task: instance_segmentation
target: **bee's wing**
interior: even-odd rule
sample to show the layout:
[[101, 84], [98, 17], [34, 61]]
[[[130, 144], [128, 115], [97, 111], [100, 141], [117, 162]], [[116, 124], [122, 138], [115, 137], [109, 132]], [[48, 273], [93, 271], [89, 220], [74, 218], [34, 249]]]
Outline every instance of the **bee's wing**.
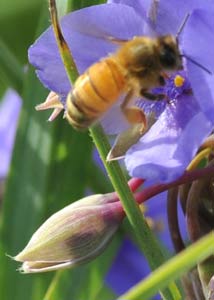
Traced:
[[121, 45], [130, 40], [126, 39], [128, 40], [124, 39], [120, 39], [112, 36], [107, 36], [106, 39], [111, 42], [118, 45]]
[[118, 135], [117, 136], [111, 149], [106, 158], [106, 161], [120, 160], [120, 159], [124, 158], [126, 153], [130, 147], [138, 142], [138, 141], [142, 136], [141, 130], [140, 129], [142, 128], [142, 124], [135, 124], [133, 125], [132, 125], [126, 130], [122, 132]]
[[94, 30], [86, 29], [78, 31], [79, 34], [90, 36], [99, 39], [105, 40], [118, 45], [121, 45], [126, 42], [130, 40], [131, 39], [122, 39], [118, 37], [113, 36], [109, 33], [108, 32], [96, 27]]
[[156, 119], [153, 113], [150, 113], [147, 117], [147, 126], [144, 131], [143, 133], [142, 130], [142, 124], [136, 124], [132, 125], [127, 129], [118, 134], [111, 149], [108, 154], [106, 160], [108, 161], [119, 160], [125, 157], [126, 152], [135, 144], [139, 141], [139, 140], [151, 127], [154, 123], [155, 123]]

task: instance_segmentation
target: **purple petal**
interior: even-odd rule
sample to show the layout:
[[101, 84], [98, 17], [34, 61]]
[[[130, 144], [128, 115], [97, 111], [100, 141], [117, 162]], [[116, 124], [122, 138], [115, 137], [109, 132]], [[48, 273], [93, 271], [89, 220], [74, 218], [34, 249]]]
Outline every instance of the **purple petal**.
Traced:
[[191, 64], [188, 64], [188, 71], [191, 72], [191, 76], [189, 76], [189, 78], [197, 100], [201, 108], [201, 109], [209, 120], [214, 124], [214, 89], [213, 91], [214, 83], [214, 76], [212, 75], [206, 74], [202, 71], [200, 71], [196, 70], [197, 67]]
[[[93, 63], [106, 56], [115, 50], [116, 46], [105, 39], [105, 36], [112, 36], [123, 39], [129, 39], [136, 35], [142, 35], [143, 31], [144, 23], [140, 16], [136, 13], [134, 9], [129, 6], [118, 4], [106, 4], [85, 8], [67, 15], [62, 20], [62, 24], [63, 32], [71, 50], [79, 71], [81, 73]], [[63, 96], [67, 95], [67, 94], [70, 89], [70, 84], [69, 82], [59, 55], [52, 29], [49, 28], [29, 49], [29, 60], [37, 69], [37, 75], [44, 85], [50, 89]]]
[[143, 17], [143, 19], [146, 19], [147, 13], [148, 10], [151, 4], [151, 0], [143, 0], [145, 1], [139, 0], [134, 0], [136, 1], [130, 0], [108, 0], [107, 3], [125, 4], [126, 5], [130, 6], [135, 9], [135, 11]]
[[[187, 0], [189, 1], [183, 0], [178, 1], [176, 0], [161, 0], [159, 1], [152, 1], [150, 11], [153, 11], [153, 26], [156, 31], [157, 35], [168, 34], [176, 34], [179, 28], [184, 20], [187, 13], [191, 13], [195, 8], [206, 8], [213, 7], [214, 4], [212, 0], [203, 1], [199, 0]], [[153, 8], [155, 3], [156, 5], [155, 9]]]
[[150, 270], [148, 263], [145, 258], [142, 254], [138, 249], [130, 240], [126, 239], [122, 244], [120, 249], [115, 260], [108, 273], [106, 277], [106, 282], [113, 290], [118, 296], [122, 294], [149, 274]]
[[17, 126], [17, 122], [21, 106], [22, 101], [18, 94], [13, 90], [8, 90], [6, 93], [0, 106], [0, 121], [1, 119], [0, 126], [0, 156], [1, 160], [0, 167], [0, 179], [5, 178], [7, 175], [9, 167], [12, 152], [14, 141]]
[[130, 125], [122, 112], [118, 101], [111, 109], [104, 114], [102, 120], [101, 118], [101, 123], [106, 133], [109, 135], [119, 134], [121, 132], [127, 130], [130, 126]]
[[156, 123], [152, 127], [147, 134], [144, 135], [139, 142], [128, 151], [125, 158], [125, 162], [130, 175], [134, 177], [144, 178], [149, 180], [161, 182], [168, 182], [175, 179], [183, 173], [185, 169], [196, 153], [196, 152], [203, 141], [210, 133], [212, 129], [212, 125], [200, 111], [198, 106], [194, 97], [190, 96], [183, 96], [175, 103], [169, 104], [161, 115]]
[[[173, 253], [174, 249], [171, 238], [168, 226], [167, 217], [167, 192], [162, 193], [155, 196], [150, 199], [145, 204], [147, 209], [146, 216], [151, 217], [154, 221], [158, 223], [162, 226], [162, 231], [161, 229], [158, 233], [157, 231], [159, 240], [163, 243], [164, 248], [169, 251], [167, 252]], [[180, 230], [182, 237], [184, 241], [186, 240], [188, 236], [186, 228], [186, 224], [185, 217], [181, 208], [180, 204], [178, 202], [178, 217]]]
[[213, 73], [212, 75], [207, 72], [198, 66], [194, 64], [187, 60], [187, 64], [188, 76], [196, 98], [202, 110], [212, 123], [214, 123], [214, 88], [214, 64], [213, 47], [210, 45], [214, 45], [214, 19], [213, 17], [214, 11], [196, 10], [189, 19], [183, 34], [182, 39], [181, 45], [185, 54], [196, 62], [200, 63], [203, 66]]

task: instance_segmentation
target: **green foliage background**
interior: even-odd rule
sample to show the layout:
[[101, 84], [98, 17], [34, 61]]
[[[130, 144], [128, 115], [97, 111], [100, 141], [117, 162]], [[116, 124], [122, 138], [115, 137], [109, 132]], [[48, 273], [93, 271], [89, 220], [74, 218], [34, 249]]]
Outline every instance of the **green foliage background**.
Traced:
[[[104, 193], [112, 190], [111, 186], [103, 172], [95, 164], [92, 158], [93, 145], [88, 133], [80, 134], [74, 131], [64, 120], [59, 118], [53, 123], [47, 123], [48, 113], [37, 113], [33, 107], [45, 99], [48, 93], [36, 77], [34, 70], [27, 62], [27, 49], [45, 28], [49, 27], [48, 5], [46, 1], [38, 0], [21, 0], [13, 1], [0, 0], [0, 95], [2, 96], [8, 87], [12, 87], [18, 91], [23, 100], [23, 104], [9, 176], [7, 180], [6, 190], [0, 217], [0, 300], [34, 300], [49, 299], [53, 300], [74, 299], [80, 300], [111, 299], [113, 294], [103, 281], [120, 239], [118, 235], [106, 252], [93, 262], [85, 266], [81, 266], [74, 270], [63, 271], [57, 275], [53, 273], [33, 275], [23, 275], [17, 272], [18, 264], [4, 254], [15, 255], [23, 248], [33, 233], [49, 215], [70, 203], [82, 197], [88, 189], [96, 193]], [[105, 1], [64, 1], [58, 1], [59, 9], [62, 14], [69, 3], [69, 10], [100, 3]], [[55, 291], [51, 294], [45, 295], [51, 283]]]
[[[27, 49], [44, 30], [50, 25], [47, 1], [41, 0], [0, 0], [0, 100], [8, 88], [14, 88], [22, 98], [23, 102], [11, 165], [6, 184], [6, 189], [0, 211], [0, 300], [9, 300], [112, 300], [117, 298], [106, 284], [104, 279], [121, 241], [122, 232], [118, 233], [109, 247], [102, 255], [89, 264], [70, 270], [32, 275], [22, 275], [16, 270], [20, 265], [7, 256], [14, 256], [24, 247], [34, 232], [50, 215], [68, 204], [81, 198], [89, 191], [96, 193], [106, 193], [112, 191], [112, 187], [104, 172], [93, 160], [93, 146], [92, 141], [88, 133], [77, 133], [61, 117], [52, 123], [46, 123], [49, 112], [36, 112], [34, 107], [45, 99], [48, 92], [36, 78], [34, 69], [28, 65]], [[171, 281], [176, 279], [193, 268], [199, 262], [213, 254], [214, 248], [213, 235], [209, 235], [206, 239], [187, 248], [182, 255], [178, 255], [152, 274], [149, 278], [133, 288], [130, 292], [126, 294], [124, 299], [147, 299], [159, 290], [168, 286], [168, 291], [164, 295], [165, 300], [182, 299], [182, 293], [178, 292], [177, 286]], [[86, 6], [103, 3], [103, 0], [58, 0], [57, 4], [60, 14]], [[151, 240], [142, 238], [144, 231], [139, 223], [138, 239], [153, 252], [162, 249], [160, 244], [157, 248], [151, 247]], [[155, 267], [160, 266], [160, 260], [150, 256], [154, 262]], [[121, 229], [130, 230], [130, 226], [126, 224]], [[129, 211], [133, 219], [137, 217]]]

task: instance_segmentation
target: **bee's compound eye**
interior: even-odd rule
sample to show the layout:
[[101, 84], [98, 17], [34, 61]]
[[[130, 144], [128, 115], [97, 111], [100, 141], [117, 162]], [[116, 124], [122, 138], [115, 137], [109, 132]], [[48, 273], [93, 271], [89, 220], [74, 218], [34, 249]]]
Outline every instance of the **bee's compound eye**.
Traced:
[[166, 68], [172, 68], [176, 66], [176, 60], [177, 62], [176, 55], [176, 54], [173, 48], [172, 48], [168, 45], [163, 45], [163, 47], [160, 52], [160, 61], [162, 66]]

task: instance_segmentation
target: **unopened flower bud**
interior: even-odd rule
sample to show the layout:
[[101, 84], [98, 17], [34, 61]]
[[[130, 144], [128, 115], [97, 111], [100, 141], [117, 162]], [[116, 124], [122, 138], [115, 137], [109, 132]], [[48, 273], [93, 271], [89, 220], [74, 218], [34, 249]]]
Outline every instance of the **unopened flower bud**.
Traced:
[[18, 255], [14, 257], [15, 260], [23, 262], [21, 269], [24, 273], [44, 272], [78, 265], [89, 261], [98, 256], [104, 250], [123, 219], [124, 213], [121, 205], [114, 193], [109, 194], [89, 196], [69, 205], [53, 215], [35, 232], [26, 247]]

